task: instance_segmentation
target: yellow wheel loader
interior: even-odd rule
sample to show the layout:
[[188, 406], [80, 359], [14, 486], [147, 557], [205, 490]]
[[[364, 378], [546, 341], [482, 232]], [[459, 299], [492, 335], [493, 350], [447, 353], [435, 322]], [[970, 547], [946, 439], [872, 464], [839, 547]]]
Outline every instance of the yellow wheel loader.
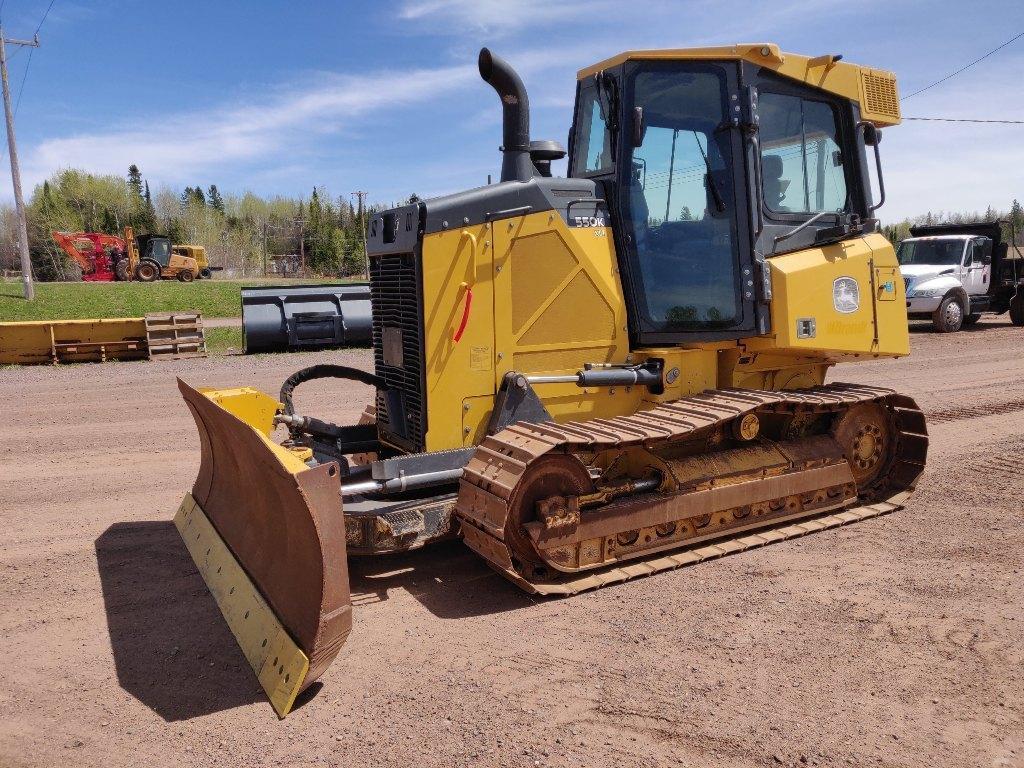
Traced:
[[[895, 76], [826, 55], [809, 58], [754, 44], [702, 49], [627, 52], [580, 71], [568, 153], [554, 141], [531, 141], [527, 92], [511, 66], [485, 49], [479, 55], [479, 73], [499, 94], [504, 116], [500, 183], [398, 207], [372, 217], [368, 230], [374, 359], [373, 373], [324, 363], [293, 374], [276, 397], [251, 389], [198, 389], [179, 383], [203, 441], [200, 474], [175, 519], [182, 536], [280, 717], [332, 661], [352, 627], [346, 558], [406, 550], [455, 535], [516, 586], [540, 595], [567, 595], [894, 511], [910, 494], [926, 463], [927, 435], [923, 414], [910, 398], [885, 389], [823, 382], [833, 363], [906, 355], [909, 351], [903, 280], [874, 214], [883, 201], [878, 129], [900, 122]], [[358, 424], [336, 425], [293, 409], [295, 387], [325, 376], [371, 384], [377, 393]], [[550, 165], [568, 154], [567, 178], [552, 177]]]

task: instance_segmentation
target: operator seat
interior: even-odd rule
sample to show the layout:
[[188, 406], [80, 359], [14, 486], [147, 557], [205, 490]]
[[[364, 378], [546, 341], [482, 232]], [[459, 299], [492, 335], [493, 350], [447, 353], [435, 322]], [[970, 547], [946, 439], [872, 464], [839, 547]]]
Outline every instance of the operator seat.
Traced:
[[761, 162], [763, 195], [766, 206], [773, 211], [785, 211], [789, 210], [783, 204], [785, 194], [790, 182], [782, 178], [783, 172], [783, 162], [781, 157], [773, 155], [762, 155]]

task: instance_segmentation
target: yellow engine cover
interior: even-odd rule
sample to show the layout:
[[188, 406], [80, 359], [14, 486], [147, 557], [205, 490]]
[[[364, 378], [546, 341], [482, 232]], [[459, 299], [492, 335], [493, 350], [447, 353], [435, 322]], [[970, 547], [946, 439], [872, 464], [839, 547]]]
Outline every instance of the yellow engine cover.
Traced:
[[770, 258], [773, 297], [771, 304], [772, 331], [770, 335], [747, 340], [746, 347], [753, 350], [793, 351], [820, 357], [830, 363], [864, 357], [896, 356], [909, 354], [909, 335], [906, 317], [904, 286], [892, 246], [881, 234], [872, 234], [865, 237]]

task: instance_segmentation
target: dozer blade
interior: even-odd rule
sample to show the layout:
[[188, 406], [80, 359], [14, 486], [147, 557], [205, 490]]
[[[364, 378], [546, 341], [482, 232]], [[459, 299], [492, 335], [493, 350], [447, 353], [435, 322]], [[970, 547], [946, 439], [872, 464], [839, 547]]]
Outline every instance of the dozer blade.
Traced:
[[351, 630], [351, 608], [338, 468], [334, 463], [309, 469], [302, 460], [270, 439], [276, 400], [252, 388], [199, 391], [178, 380], [180, 390], [196, 421], [201, 441], [201, 466], [193, 490], [185, 498], [174, 521], [198, 568], [279, 717], [287, 715], [298, 694], [318, 678], [336, 656]]

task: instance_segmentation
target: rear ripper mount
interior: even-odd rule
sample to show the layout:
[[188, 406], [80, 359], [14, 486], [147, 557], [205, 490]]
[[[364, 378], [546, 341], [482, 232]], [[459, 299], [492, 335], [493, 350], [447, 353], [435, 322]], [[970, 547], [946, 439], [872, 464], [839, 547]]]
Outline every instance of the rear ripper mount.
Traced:
[[178, 529], [279, 716], [285, 717], [300, 692], [318, 678], [338, 653], [352, 626], [346, 557], [352, 518], [341, 502], [377, 500], [358, 525], [374, 520], [387, 529], [387, 516], [410, 508], [432, 509], [438, 517], [432, 535], [449, 535], [457, 520], [466, 543], [500, 573], [526, 591], [547, 595], [567, 595], [899, 510], [924, 468], [928, 444], [924, 417], [912, 399], [883, 389], [837, 384], [799, 391], [711, 390], [626, 417], [565, 423], [520, 421], [498, 428], [477, 447], [440, 457], [460, 466], [393, 480], [372, 479], [385, 464], [368, 440], [371, 423], [320, 430], [357, 439], [357, 443], [333, 445], [339, 452], [366, 451], [365, 466], [316, 461], [313, 448], [294, 443], [288, 449], [270, 440], [275, 423], [296, 423], [282, 404], [251, 388], [200, 392], [178, 381], [202, 437], [200, 474], [175, 519]]

